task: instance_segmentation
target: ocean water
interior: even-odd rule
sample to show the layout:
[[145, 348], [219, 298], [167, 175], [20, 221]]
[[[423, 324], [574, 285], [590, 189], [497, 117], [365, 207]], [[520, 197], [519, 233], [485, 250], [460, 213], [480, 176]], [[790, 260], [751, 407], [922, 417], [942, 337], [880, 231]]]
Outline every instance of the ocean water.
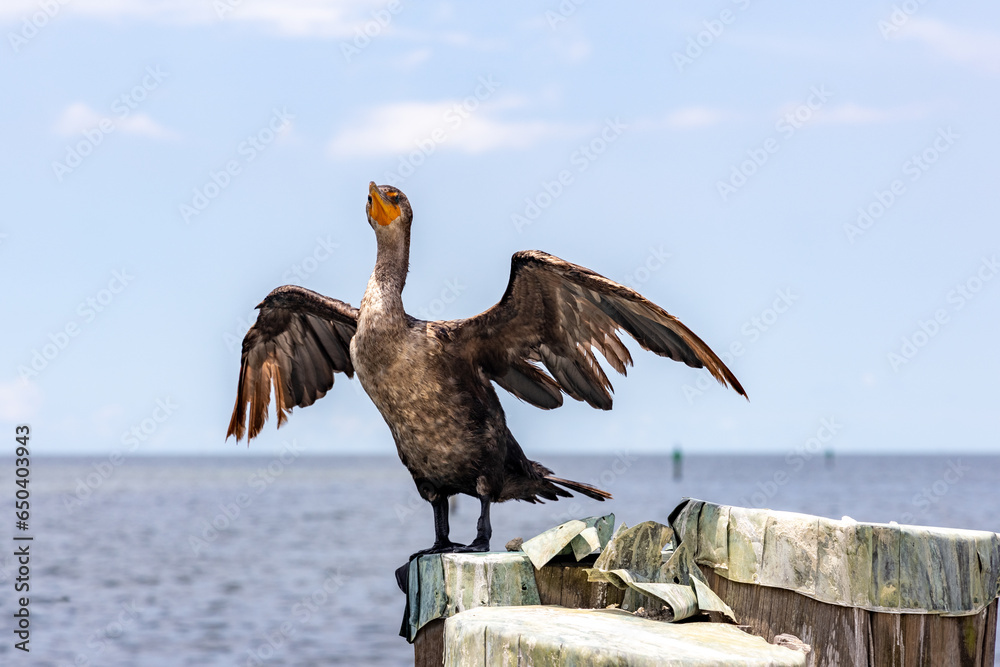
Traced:
[[[413, 551], [429, 546], [433, 538], [431, 508], [417, 497], [409, 475], [395, 457], [311, 457], [288, 451], [283, 459], [233, 455], [222, 458], [129, 458], [116, 467], [104, 459], [35, 457], [32, 464], [30, 655], [14, 650], [11, 632], [16, 568], [9, 548], [0, 555], [0, 616], [7, 619], [0, 637], [0, 664], [99, 666], [258, 665], [412, 665], [412, 648], [398, 634], [404, 601], [392, 573]], [[802, 461], [776, 456], [692, 456], [684, 459], [682, 479], [674, 479], [671, 457], [623, 453], [580, 457], [536, 456], [563, 477], [596, 483], [616, 495], [609, 503], [577, 498], [538, 506], [511, 502], [493, 508], [494, 550], [513, 537], [529, 537], [570, 518], [614, 511], [618, 521], [664, 520], [685, 495], [723, 503], [805, 512], [830, 517], [1000, 531], [1000, 456], [846, 456]], [[473, 538], [479, 503], [461, 497], [452, 512], [452, 539], [465, 542]], [[13, 479], [12, 462], [3, 461], [4, 479]]]

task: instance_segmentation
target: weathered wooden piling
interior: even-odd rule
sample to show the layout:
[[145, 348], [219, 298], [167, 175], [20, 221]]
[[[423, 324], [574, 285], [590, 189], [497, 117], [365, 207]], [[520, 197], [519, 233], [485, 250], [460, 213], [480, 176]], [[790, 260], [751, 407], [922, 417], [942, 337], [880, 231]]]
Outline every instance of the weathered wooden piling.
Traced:
[[[624, 592], [605, 582], [588, 582], [587, 570], [593, 563], [575, 563], [562, 562], [549, 564], [534, 573], [540, 605], [560, 607], [571, 609], [604, 609], [610, 606], [621, 604]], [[444, 641], [445, 619], [438, 618], [426, 624], [416, 635], [414, 643], [415, 667], [441, 667], [444, 663]]]
[[740, 623], [748, 627], [749, 631], [770, 641], [782, 633], [795, 635], [814, 648], [807, 665], [962, 665], [992, 667], [994, 660], [997, 614], [997, 599], [976, 615], [952, 617], [936, 615], [880, 613], [857, 608], [826, 604], [791, 591], [729, 581], [705, 567], [705, 573], [711, 586], [732, 608]]
[[569, 522], [521, 545], [523, 552], [426, 556], [410, 563], [407, 611], [402, 632], [413, 642], [417, 667], [550, 664], [627, 665], [934, 665], [993, 665], [1000, 575], [1000, 538], [994, 533], [830, 520], [806, 515], [729, 507], [692, 500], [681, 504], [670, 516], [671, 526], [648, 522], [610, 534], [614, 516]]
[[802, 514], [722, 506], [692, 500], [678, 508], [670, 518], [677, 539], [693, 550], [693, 557], [712, 589], [731, 607], [740, 624], [771, 642], [779, 634], [791, 633], [812, 646], [808, 665], [962, 665], [990, 667], [994, 664], [998, 587], [1000, 583], [1000, 536], [992, 532], [856, 522], [848, 518], [834, 520]]

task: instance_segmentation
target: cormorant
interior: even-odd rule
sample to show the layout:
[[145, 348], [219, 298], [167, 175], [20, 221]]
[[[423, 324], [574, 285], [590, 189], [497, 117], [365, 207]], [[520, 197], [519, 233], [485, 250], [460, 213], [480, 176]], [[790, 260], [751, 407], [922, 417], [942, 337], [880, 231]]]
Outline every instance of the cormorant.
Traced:
[[[402, 463], [408, 468], [422, 497], [432, 504], [435, 530], [434, 546], [421, 552], [488, 551], [491, 534], [489, 504], [514, 499], [533, 502], [571, 496], [571, 490], [602, 501], [612, 495], [595, 487], [553, 476], [551, 469], [527, 458], [507, 426], [493, 382], [523, 400], [545, 410], [560, 407], [563, 393], [603, 410], [612, 408], [612, 386], [593, 353], [595, 349], [622, 375], [633, 360], [616, 333], [623, 329], [645, 349], [696, 368], [706, 367], [718, 381], [746, 395], [737, 379], [716, 354], [680, 321], [633, 290], [589, 270], [540, 251], [521, 251], [513, 254], [509, 284], [498, 304], [473, 318], [445, 321], [422, 321], [405, 313], [401, 296], [408, 270], [412, 209], [406, 196], [395, 187], [371, 183], [365, 212], [377, 239], [377, 260], [359, 308], [294, 285], [276, 288], [258, 306], [259, 316], [244, 338], [236, 401], [227, 436], [255, 438], [265, 423], [273, 385], [279, 428], [293, 408], [311, 405], [332, 387], [336, 371], [357, 377], [390, 428]], [[460, 493], [478, 498], [482, 506], [475, 540], [466, 547], [449, 541], [448, 498]]]

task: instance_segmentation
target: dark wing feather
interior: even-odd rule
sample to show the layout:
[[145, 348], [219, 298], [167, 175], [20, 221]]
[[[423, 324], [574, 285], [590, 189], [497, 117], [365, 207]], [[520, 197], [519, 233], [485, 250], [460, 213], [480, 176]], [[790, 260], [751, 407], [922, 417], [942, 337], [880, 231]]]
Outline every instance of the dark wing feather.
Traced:
[[[746, 396], [741, 384], [716, 354], [696, 335], [672, 315], [633, 290], [589, 270], [540, 251], [521, 251], [513, 255], [508, 288], [498, 304], [473, 318], [444, 323], [465, 352], [495, 383], [522, 399], [546, 410], [562, 405], [561, 391], [598, 409], [612, 408], [612, 386], [593, 352], [597, 350], [622, 375], [633, 360], [617, 334], [623, 329], [645, 349], [696, 368], [706, 367], [719, 382]], [[543, 365], [548, 375], [538, 367]]]
[[239, 440], [246, 434], [249, 441], [260, 432], [267, 418], [272, 386], [275, 394], [278, 426], [282, 426], [292, 408], [310, 406], [334, 385], [334, 373], [342, 372], [353, 378], [354, 370], [350, 355], [350, 341], [356, 331], [358, 310], [350, 305], [297, 286], [282, 286], [273, 291], [256, 307], [260, 310], [257, 320], [244, 337], [236, 401], [226, 437], [233, 435]]

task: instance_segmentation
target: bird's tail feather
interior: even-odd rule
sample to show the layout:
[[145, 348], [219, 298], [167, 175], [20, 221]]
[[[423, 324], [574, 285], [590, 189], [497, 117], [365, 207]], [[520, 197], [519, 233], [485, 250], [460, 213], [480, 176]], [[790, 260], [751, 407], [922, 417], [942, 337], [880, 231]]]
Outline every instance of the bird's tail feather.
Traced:
[[547, 474], [544, 478], [548, 481], [596, 500], [601, 501], [612, 499], [612, 495], [608, 492], [599, 489], [593, 486], [583, 483], [555, 477]]

